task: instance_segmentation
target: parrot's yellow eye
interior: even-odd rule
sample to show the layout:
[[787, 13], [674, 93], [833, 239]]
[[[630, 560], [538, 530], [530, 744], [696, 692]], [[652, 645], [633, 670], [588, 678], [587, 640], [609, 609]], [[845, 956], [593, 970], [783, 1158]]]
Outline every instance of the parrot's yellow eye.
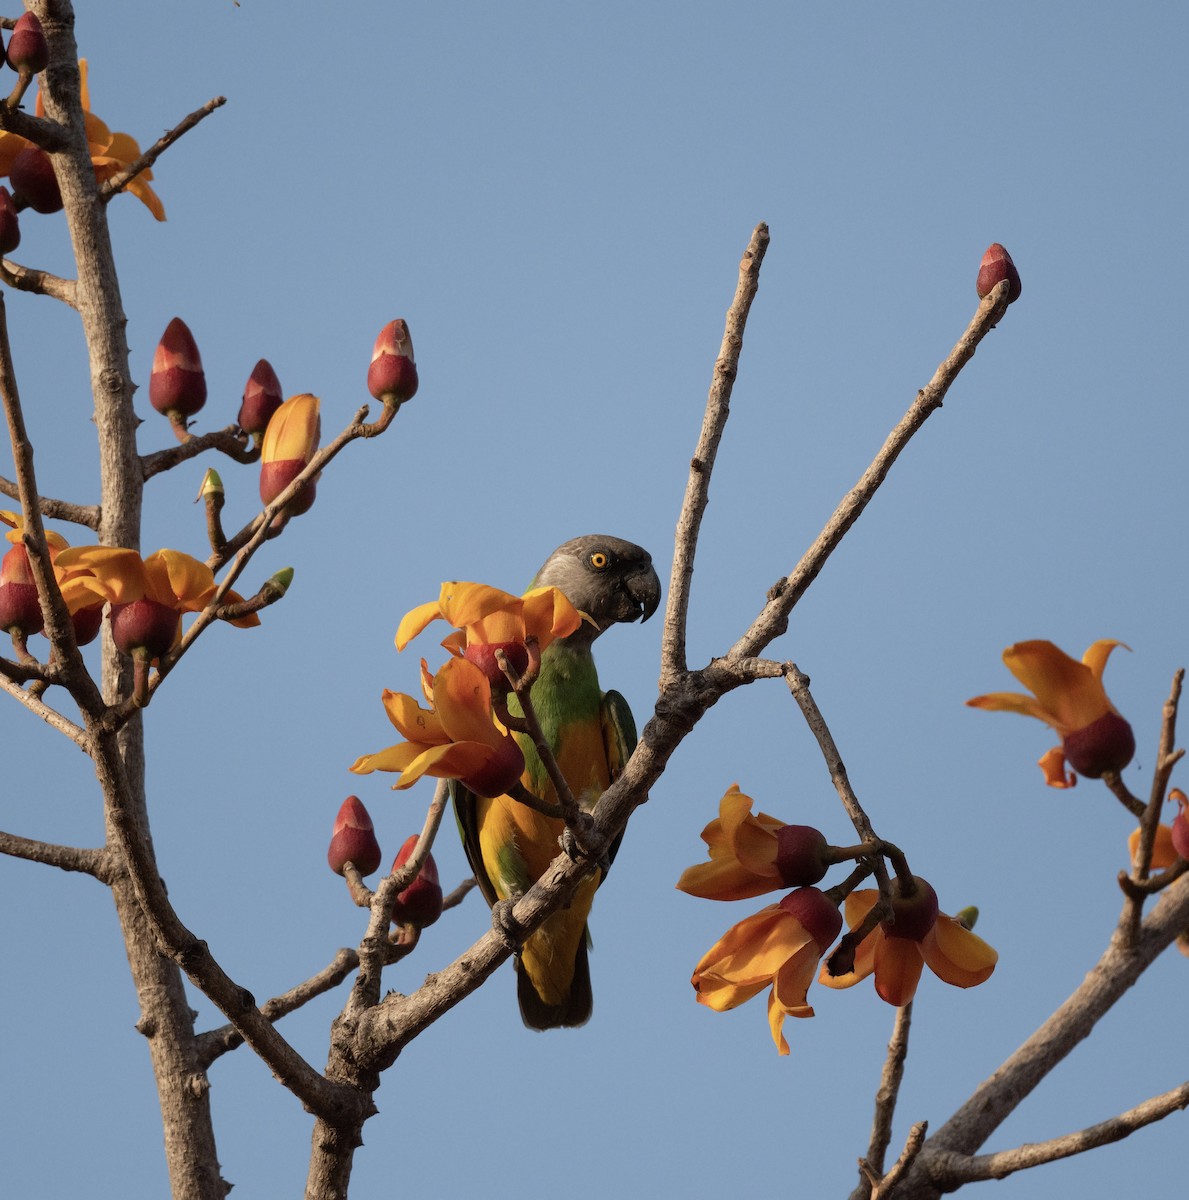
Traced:
[[605, 569], [609, 562], [609, 557], [605, 552], [597, 551], [590, 555], [589, 560], [591, 566], [598, 570]]

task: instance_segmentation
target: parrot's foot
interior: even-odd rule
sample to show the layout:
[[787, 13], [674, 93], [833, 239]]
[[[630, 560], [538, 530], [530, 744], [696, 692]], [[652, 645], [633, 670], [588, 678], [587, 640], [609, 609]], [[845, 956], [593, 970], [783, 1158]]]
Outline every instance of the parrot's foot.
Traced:
[[519, 953], [526, 936], [524, 928], [513, 916], [513, 910], [519, 896], [497, 901], [492, 905], [492, 926], [497, 935], [512, 952]]
[[[578, 814], [576, 826], [567, 826], [558, 840], [562, 851], [575, 863], [583, 859], [589, 860], [593, 857], [585, 848], [582, 843], [593, 830], [595, 822], [593, 817], [588, 813], [583, 812]], [[609, 864], [604, 854], [598, 864], [605, 872]]]

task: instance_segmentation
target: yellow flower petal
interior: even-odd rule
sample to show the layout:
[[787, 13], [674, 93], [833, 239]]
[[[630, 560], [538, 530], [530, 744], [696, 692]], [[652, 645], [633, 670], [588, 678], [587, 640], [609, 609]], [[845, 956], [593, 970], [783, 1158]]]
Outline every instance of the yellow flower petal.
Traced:
[[935, 926], [919, 945], [925, 962], [938, 977], [949, 984], [965, 988], [981, 984], [992, 974], [998, 959], [998, 952], [954, 918], [940, 913]]
[[439, 716], [434, 710], [421, 707], [412, 696], [384, 689], [382, 701], [390, 722], [407, 741], [423, 744], [444, 744], [450, 740], [442, 726]]
[[143, 561], [146, 584], [145, 597], [164, 605], [186, 611], [202, 611], [217, 588], [211, 569], [188, 554], [174, 550], [161, 549]]
[[885, 936], [877, 930], [874, 958], [875, 987], [878, 995], [887, 1002], [901, 1008], [913, 999], [924, 964], [921, 944], [911, 939]]
[[455, 742], [479, 742], [491, 748], [497, 748], [505, 734], [496, 726], [492, 712], [490, 685], [480, 669], [465, 659], [451, 658], [438, 670], [433, 683], [434, 708], [448, 737]]
[[402, 651], [428, 624], [442, 616], [439, 602], [431, 602], [421, 605], [405, 614], [400, 623], [395, 638], [395, 644], [398, 651]]
[[523, 597], [525, 629], [528, 635], [536, 637], [543, 650], [553, 639], [568, 636], [577, 630], [583, 618], [559, 589], [555, 587], [530, 589]]
[[[1052, 643], [1043, 639], [1018, 643], [1005, 650], [1003, 657], [1005, 663], [1016, 678], [1034, 693], [1042, 708], [1052, 715], [1052, 725], [1063, 735], [1085, 727], [1111, 710], [1099, 677], [1091, 668], [1071, 658]], [[1098, 655], [1105, 663], [1105, 657], [1099, 649]]]
[[1037, 763], [1044, 773], [1046, 785], [1057, 788], [1068, 788], [1076, 785], [1077, 777], [1072, 771], [1067, 771], [1064, 752], [1061, 746], [1050, 748]]
[[98, 546], [71, 547], [59, 553], [55, 565], [69, 573], [79, 572], [91, 574], [96, 581], [95, 585], [107, 600], [117, 604], [130, 603], [145, 598], [147, 582], [144, 564], [137, 552], [127, 549]]

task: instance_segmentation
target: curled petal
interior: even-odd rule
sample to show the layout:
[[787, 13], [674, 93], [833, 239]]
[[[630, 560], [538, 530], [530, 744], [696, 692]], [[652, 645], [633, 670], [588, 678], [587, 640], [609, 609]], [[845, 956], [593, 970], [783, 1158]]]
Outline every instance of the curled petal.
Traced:
[[1064, 751], [1060, 745], [1052, 748], [1044, 754], [1038, 763], [1044, 774], [1046, 785], [1057, 788], [1067, 788], [1075, 786], [1077, 782], [1077, 776], [1071, 771], [1067, 771]]
[[68, 574], [85, 573], [93, 577], [95, 589], [106, 599], [117, 604], [132, 603], [145, 597], [147, 584], [144, 564], [137, 552], [127, 549], [98, 546], [84, 546], [65, 549], [57, 557], [55, 565]]
[[555, 638], [566, 637], [576, 631], [581, 623], [581, 615], [557, 587], [544, 587], [530, 590], [523, 598], [524, 621], [527, 635], [537, 638], [542, 649]]
[[992, 693], [975, 697], [965, 702], [967, 706], [988, 711], [1005, 711], [1033, 717], [1051, 725], [1055, 725], [1056, 717], [1041, 705], [1035, 697], [1019, 693]]
[[991, 976], [998, 959], [998, 953], [990, 946], [956, 919], [939, 913], [935, 926], [920, 944], [925, 962], [934, 973], [946, 983], [964, 988], [978, 985]]
[[441, 617], [439, 602], [427, 602], [405, 614], [400, 623], [395, 638], [395, 644], [398, 651], [402, 651], [408, 643], [420, 633], [432, 621]]
[[1092, 644], [1086, 651], [1082, 660], [1083, 664], [1088, 667], [1095, 678], [1101, 680], [1105, 667], [1110, 655], [1115, 648], [1121, 647], [1130, 651], [1130, 647], [1120, 641], [1111, 639], [1100, 639]]
[[[462, 628], [500, 612], [512, 610], [516, 619], [514, 636], [523, 637], [523, 622], [520, 616], [522, 603], [520, 598], [491, 586], [471, 582], [449, 581], [442, 584], [439, 601], [440, 615], [452, 625]], [[506, 635], [502, 638], [493, 640], [508, 640]]]
[[440, 718], [434, 710], [423, 708], [410, 696], [385, 689], [382, 695], [382, 702], [391, 723], [408, 741], [423, 744], [444, 744], [450, 740], [442, 726]]
[[146, 581], [145, 597], [167, 606], [189, 611], [200, 611], [208, 603], [216, 588], [213, 574], [209, 567], [187, 554], [175, 550], [161, 549], [144, 560], [144, 570]]
[[[1171, 827], [1162, 823], [1157, 826], [1150, 867], [1155, 870], [1164, 870], [1174, 865], [1179, 856], [1173, 842]], [[1129, 860], [1134, 867], [1137, 863], [1137, 857], [1141, 833], [1138, 827], [1128, 838]]]
[[738, 789], [736, 784], [724, 796], [720, 804], [720, 819], [724, 837], [733, 854], [744, 867], [756, 874], [771, 877], [777, 887], [779, 883], [776, 867], [777, 843], [773, 823], [778, 828], [782, 824], [762, 813], [758, 819], [750, 814], [753, 800]]

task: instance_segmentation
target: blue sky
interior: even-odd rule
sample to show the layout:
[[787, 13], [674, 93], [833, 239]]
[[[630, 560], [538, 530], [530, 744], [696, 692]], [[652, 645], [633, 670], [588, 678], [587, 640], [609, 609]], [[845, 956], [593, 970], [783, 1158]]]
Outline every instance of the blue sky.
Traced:
[[[1096, 785], [1046, 790], [1034, 762], [1052, 741], [1040, 724], [964, 709], [966, 697], [1012, 686], [998, 655], [1011, 641], [1048, 637], [1076, 655], [1100, 636], [1123, 639], [1106, 683], [1140, 742], [1128, 781], [1145, 795], [1172, 670], [1186, 663], [1183, 340], [1186, 317], [1184, 7], [1174, 4], [826, 5], [361, 3], [347, 7], [79, 2], [78, 29], [97, 114], [146, 143], [216, 93], [229, 102], [163, 158], [155, 173], [166, 225], [126, 197], [110, 207], [135, 374], [143, 389], [158, 336], [180, 314], [200, 343], [212, 395], [198, 428], [227, 425], [255, 360], [270, 358], [286, 392], [317, 392], [329, 434], [362, 403], [371, 343], [386, 320], [409, 320], [422, 386], [385, 438], [353, 447], [324, 477], [315, 507], [258, 557], [250, 581], [292, 564], [296, 584], [256, 632], [214, 629], [146, 713], [155, 843], [175, 907], [261, 1001], [320, 968], [364, 926], [323, 857], [337, 805], [353, 791], [370, 807], [388, 857], [420, 826], [429, 789], [400, 793], [345, 772], [357, 755], [391, 742], [379, 691], [414, 689], [417, 658], [391, 646], [398, 618], [452, 577], [522, 587], [556, 543], [603, 531], [649, 546], [667, 582], [674, 524], [740, 256], [758, 220], [772, 230], [695, 569], [689, 656], [695, 665], [728, 648], [799, 556], [971, 318], [982, 250], [1000, 240], [1018, 263], [1024, 289], [794, 614], [774, 652], [805, 669], [876, 829], [902, 846], [950, 911], [974, 903], [1002, 962], [989, 983], [966, 993], [924, 981], [895, 1138], [921, 1117], [937, 1124], [1082, 980], [1114, 928], [1130, 818]], [[737, 780], [769, 812], [850, 840], [821, 759], [782, 684], [731, 695], [707, 716], [635, 819], [593, 914], [595, 1018], [580, 1031], [536, 1036], [520, 1026], [510, 967], [408, 1049], [385, 1080], [356, 1165], [356, 1193], [517, 1196], [570, 1178], [569, 1195], [845, 1194], [852, 1186], [893, 1013], [867, 988], [816, 996], [817, 1019], [788, 1027], [792, 1056], [776, 1057], [760, 999], [727, 1016], [696, 1007], [688, 972], [715, 938], [753, 906], [698, 902], [673, 890], [726, 786]], [[164, 1195], [166, 1184], [155, 1097], [110, 900], [94, 882], [8, 861], [1, 867], [3, 1073], [22, 1098], [6, 1127], [5, 1170], [13, 1195]], [[1173, 953], [1160, 963], [990, 1143], [1000, 1149], [1098, 1121], [1185, 1080], [1175, 1030], [1189, 964]], [[7, 296], [10, 330], [43, 492], [87, 503], [98, 495], [86, 360], [73, 316], [45, 298]], [[243, 1049], [212, 1070], [220, 1159], [239, 1196], [297, 1195], [305, 1177], [310, 1120]], [[6, 724], [1, 828], [76, 845], [102, 840], [97, 792], [86, 758], [13, 706]], [[1003, 1200], [1067, 1193], [1105, 1200], [1142, 1178], [1154, 1192], [1181, 1184], [1184, 1117], [1173, 1117], [1120, 1146], [995, 1185]], [[151, 481], [144, 544], [204, 553], [197, 492], [205, 461]], [[659, 621], [614, 631], [598, 645], [601, 674], [645, 719], [655, 695]], [[436, 924], [386, 984], [406, 992], [473, 942], [489, 919], [475, 897]], [[17, 262], [69, 272], [62, 220], [28, 217]], [[336, 998], [323, 999], [282, 1026], [310, 1061], [323, 1063]], [[256, 472], [221, 462], [232, 528], [255, 513]], [[140, 393], [142, 451], [173, 440]], [[436, 854], [447, 888], [466, 872], [448, 828]]]

